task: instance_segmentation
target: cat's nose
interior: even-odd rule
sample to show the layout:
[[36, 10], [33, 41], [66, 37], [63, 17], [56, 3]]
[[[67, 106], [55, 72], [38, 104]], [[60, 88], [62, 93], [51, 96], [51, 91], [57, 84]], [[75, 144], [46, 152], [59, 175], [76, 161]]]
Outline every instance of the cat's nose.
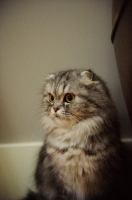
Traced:
[[56, 113], [59, 109], [59, 107], [55, 107], [53, 108]]

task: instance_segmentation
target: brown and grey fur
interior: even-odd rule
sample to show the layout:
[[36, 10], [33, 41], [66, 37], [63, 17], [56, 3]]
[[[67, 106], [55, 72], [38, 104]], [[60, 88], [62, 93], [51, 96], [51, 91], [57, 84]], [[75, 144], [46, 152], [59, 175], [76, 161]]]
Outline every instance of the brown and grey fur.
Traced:
[[[122, 175], [122, 161], [120, 155], [120, 148], [119, 131], [116, 110], [104, 81], [90, 70], [69, 70], [65, 71], [62, 71], [58, 73], [49, 75], [44, 83], [43, 92], [42, 111], [43, 115], [42, 120], [44, 129], [46, 133], [45, 137], [45, 141], [40, 153], [35, 175], [36, 185], [40, 196], [35, 199], [45, 199], [49, 200], [60, 199], [72, 200], [115, 199], [119, 198], [123, 195], [118, 191], [121, 191], [120, 184], [122, 180], [121, 173]], [[65, 103], [65, 96], [67, 93], [74, 94], [76, 98], [70, 103]], [[53, 95], [55, 100], [53, 104], [49, 100], [49, 94]]]

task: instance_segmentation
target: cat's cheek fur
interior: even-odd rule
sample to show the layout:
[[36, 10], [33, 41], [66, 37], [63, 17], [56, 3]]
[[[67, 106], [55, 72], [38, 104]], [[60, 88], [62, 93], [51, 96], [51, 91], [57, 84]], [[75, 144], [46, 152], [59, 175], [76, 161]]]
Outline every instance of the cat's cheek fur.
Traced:
[[42, 117], [42, 125], [46, 131], [46, 133], [52, 132], [54, 129], [55, 127], [56, 129], [57, 125], [55, 121], [51, 119], [52, 118], [46, 115]]
[[[46, 121], [46, 127], [45, 125], [46, 132], [50, 133], [49, 134], [46, 140], [46, 143], [48, 143], [57, 148], [62, 149], [66, 149], [70, 147], [75, 147], [77, 146], [82, 149], [86, 149], [88, 142], [87, 143], [88, 136], [90, 136], [97, 132], [97, 130], [99, 130], [102, 123], [103, 123], [103, 119], [99, 117], [96, 116], [91, 119], [85, 120], [81, 122], [70, 128], [70, 126], [66, 127], [68, 128], [58, 126], [55, 124], [51, 124], [51, 127]], [[99, 147], [95, 147], [98, 148], [102, 148], [103, 144], [101, 143]]]

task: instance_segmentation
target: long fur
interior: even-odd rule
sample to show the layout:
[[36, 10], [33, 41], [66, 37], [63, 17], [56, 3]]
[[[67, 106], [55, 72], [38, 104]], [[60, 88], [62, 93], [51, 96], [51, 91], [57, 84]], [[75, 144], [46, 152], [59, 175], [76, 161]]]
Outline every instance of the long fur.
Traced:
[[[110, 199], [112, 200], [123, 199], [123, 188], [122, 184], [124, 171], [121, 153], [121, 145], [119, 137], [119, 129], [116, 110], [108, 89], [103, 80], [90, 70], [68, 70], [53, 74], [48, 76], [44, 83], [43, 91], [42, 112], [42, 123], [46, 133], [44, 144], [40, 152], [35, 175], [36, 186], [38, 190], [38, 195], [30, 192], [26, 200], [42, 200], [40, 199], [49, 200], [61, 199], [68, 200], [83, 200]], [[70, 94], [68, 101], [67, 97]]]

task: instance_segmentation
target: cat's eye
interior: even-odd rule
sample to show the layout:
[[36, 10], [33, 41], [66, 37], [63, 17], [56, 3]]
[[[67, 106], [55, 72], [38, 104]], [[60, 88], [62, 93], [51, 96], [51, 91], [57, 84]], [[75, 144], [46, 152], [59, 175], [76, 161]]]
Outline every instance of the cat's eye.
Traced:
[[52, 103], [54, 103], [54, 96], [51, 94], [49, 94], [49, 101]]
[[75, 95], [74, 95], [70, 93], [69, 93], [65, 95], [64, 101], [68, 103], [70, 103], [75, 99]]

